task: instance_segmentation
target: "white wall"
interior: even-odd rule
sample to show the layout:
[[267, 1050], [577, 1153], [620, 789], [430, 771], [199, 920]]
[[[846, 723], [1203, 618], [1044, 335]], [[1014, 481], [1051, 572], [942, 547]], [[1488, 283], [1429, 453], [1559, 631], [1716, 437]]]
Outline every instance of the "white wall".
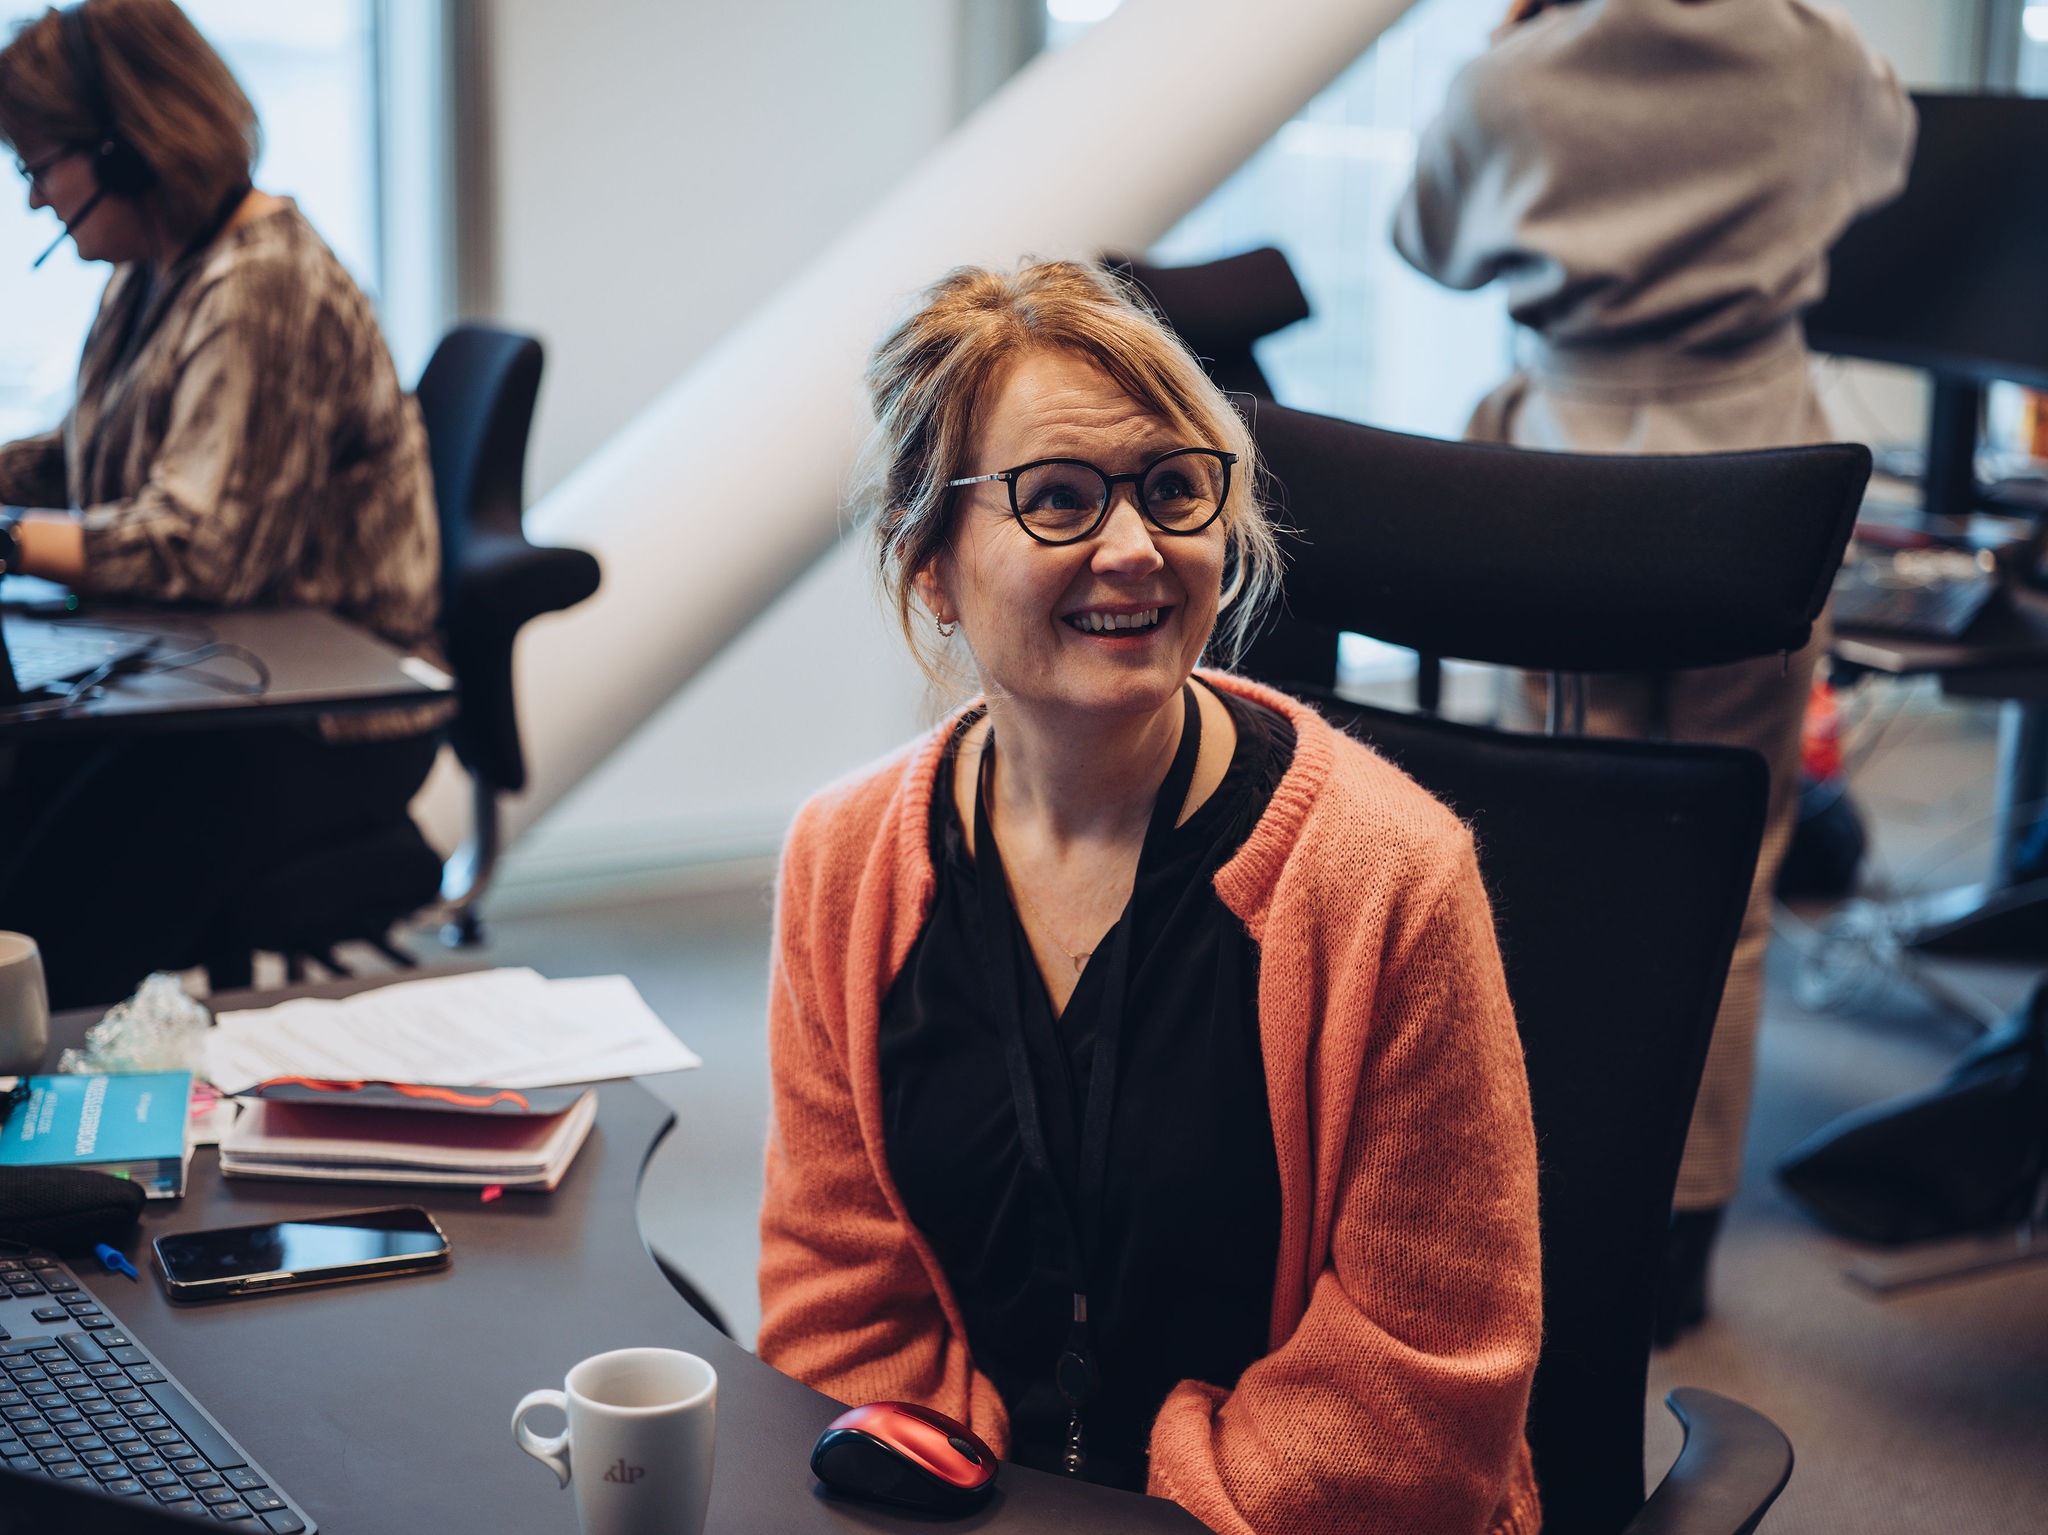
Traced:
[[[745, 6], [700, 0], [496, 0], [488, 37], [499, 237], [494, 253], [498, 322], [541, 336], [548, 356], [529, 464], [529, 500], [540, 496], [894, 184], [950, 126], [958, 102], [959, 0], [750, 0]], [[828, 559], [516, 846], [500, 888], [507, 908], [556, 895], [661, 882], [663, 867], [771, 852], [790, 813], [810, 789], [909, 736], [922, 722], [923, 682], [878, 618], [851, 548]], [[433, 827], [444, 844], [461, 828]]]

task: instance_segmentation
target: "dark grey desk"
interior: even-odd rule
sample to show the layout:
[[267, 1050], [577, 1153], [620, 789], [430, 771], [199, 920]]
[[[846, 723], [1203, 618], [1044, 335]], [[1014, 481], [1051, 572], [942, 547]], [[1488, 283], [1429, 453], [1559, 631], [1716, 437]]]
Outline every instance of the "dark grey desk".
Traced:
[[292, 723], [319, 715], [423, 702], [452, 691], [453, 683], [372, 634], [322, 609], [293, 609], [224, 611], [131, 609], [95, 606], [88, 610], [95, 623], [162, 634], [166, 653], [212, 640], [230, 643], [259, 656], [269, 671], [269, 685], [257, 695], [239, 691], [256, 681], [248, 665], [226, 656], [185, 669], [114, 678], [90, 698], [58, 713], [38, 704], [0, 705], [0, 742], [86, 732], [184, 730]]
[[[144, 1280], [97, 1275], [90, 1260], [74, 1264], [108, 1310], [149, 1346], [330, 1535], [574, 1535], [574, 1495], [511, 1442], [511, 1408], [528, 1389], [559, 1385], [570, 1364], [597, 1351], [643, 1345], [684, 1348], [711, 1361], [719, 1375], [717, 1446], [708, 1535], [934, 1531], [935, 1521], [823, 1497], [806, 1468], [810, 1446], [841, 1405], [765, 1365], [704, 1322], [662, 1278], [636, 1225], [634, 1200], [645, 1163], [672, 1123], [668, 1111], [635, 1082], [602, 1084], [596, 1128], [553, 1195], [509, 1195], [489, 1205], [462, 1191], [222, 1179], [212, 1148], [196, 1154], [184, 1199], [151, 1204], [129, 1252]], [[172, 1306], [149, 1270], [147, 1242], [161, 1233], [396, 1202], [426, 1206], [451, 1237], [453, 1264], [437, 1274], [193, 1306]], [[1072, 1535], [1085, 1531], [1199, 1535], [1202, 1527], [1175, 1504], [1005, 1466], [993, 1501], [973, 1517], [935, 1527]], [[78, 1041], [96, 1012], [53, 1019], [51, 1052]], [[329, 996], [360, 987], [337, 985], [302, 989]]]

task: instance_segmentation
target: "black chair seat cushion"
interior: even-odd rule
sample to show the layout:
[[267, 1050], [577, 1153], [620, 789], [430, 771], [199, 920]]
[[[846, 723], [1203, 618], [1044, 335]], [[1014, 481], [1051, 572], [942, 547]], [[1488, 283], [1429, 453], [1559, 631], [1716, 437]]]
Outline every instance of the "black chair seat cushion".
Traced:
[[224, 912], [217, 946], [223, 951], [307, 952], [366, 935], [381, 936], [394, 924], [433, 901], [439, 893], [442, 862], [409, 818], [385, 825], [349, 841], [302, 854], [244, 885]]

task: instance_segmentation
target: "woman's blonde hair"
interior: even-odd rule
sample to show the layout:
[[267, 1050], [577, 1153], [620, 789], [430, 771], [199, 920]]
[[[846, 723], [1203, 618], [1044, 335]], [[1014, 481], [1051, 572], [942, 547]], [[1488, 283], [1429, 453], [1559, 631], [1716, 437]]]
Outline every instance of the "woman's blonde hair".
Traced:
[[139, 200], [175, 238], [188, 239], [206, 228], [235, 189], [246, 187], [261, 144], [256, 113], [232, 73], [173, 0], [83, 0], [78, 16], [93, 54], [110, 123], [99, 122], [64, 35], [64, 17], [55, 9], [21, 25], [0, 53], [0, 140], [17, 149], [24, 144], [90, 147], [110, 128], [135, 149], [156, 175]]
[[855, 507], [870, 523], [877, 573], [915, 657], [935, 683], [947, 675], [937, 637], [912, 618], [915, 578], [950, 544], [957, 496], [946, 481], [989, 468], [966, 463], [980, 406], [1007, 366], [1026, 353], [1067, 350], [1098, 365], [1129, 397], [1187, 436], [1189, 446], [1217, 447], [1238, 455], [1222, 517], [1226, 535], [1226, 565], [1217, 626], [1209, 644], [1220, 664], [1231, 665], [1243, 653], [1280, 581], [1283, 560], [1257, 491], [1258, 465], [1251, 431], [1184, 345], [1131, 288], [1102, 268], [1073, 261], [1027, 261], [1007, 273], [972, 267], [955, 269], [926, 292], [922, 305], [883, 340], [871, 355], [866, 381], [876, 423], [856, 486]]

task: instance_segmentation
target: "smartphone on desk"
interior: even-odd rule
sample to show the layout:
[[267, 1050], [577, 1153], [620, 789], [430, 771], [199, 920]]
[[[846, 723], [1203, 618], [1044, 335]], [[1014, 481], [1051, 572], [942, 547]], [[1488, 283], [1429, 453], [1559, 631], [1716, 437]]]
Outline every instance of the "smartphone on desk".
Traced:
[[415, 1273], [447, 1265], [450, 1245], [431, 1215], [417, 1206], [396, 1206], [369, 1210], [309, 1216], [305, 1218], [166, 1235], [152, 1243], [168, 1294], [175, 1300], [193, 1301]]

